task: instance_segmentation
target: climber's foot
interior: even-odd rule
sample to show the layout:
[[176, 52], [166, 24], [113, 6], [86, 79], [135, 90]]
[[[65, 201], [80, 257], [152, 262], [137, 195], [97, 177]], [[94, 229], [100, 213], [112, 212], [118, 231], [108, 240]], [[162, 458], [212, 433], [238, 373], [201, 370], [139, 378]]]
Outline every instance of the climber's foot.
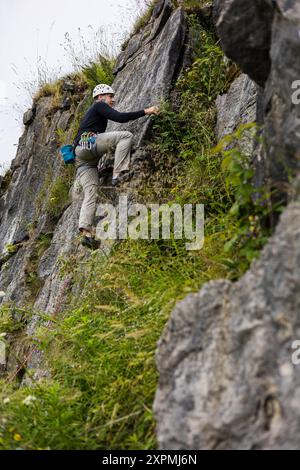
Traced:
[[119, 185], [120, 183], [120, 178], [118, 177], [116, 177], [112, 179], [112, 186], [115, 187]]
[[94, 238], [94, 230], [93, 228], [89, 229], [88, 229], [81, 227], [80, 226], [79, 231], [81, 235], [85, 235], [85, 236]]
[[81, 241], [80, 241], [82, 245], [92, 250], [95, 250], [99, 248], [100, 246], [100, 241], [96, 240], [95, 239], [95, 238], [84, 235], [81, 239]]
[[127, 181], [131, 178], [132, 174], [132, 172], [128, 171], [123, 171], [117, 176], [112, 178], [112, 186], [115, 187], [120, 185], [120, 183]]

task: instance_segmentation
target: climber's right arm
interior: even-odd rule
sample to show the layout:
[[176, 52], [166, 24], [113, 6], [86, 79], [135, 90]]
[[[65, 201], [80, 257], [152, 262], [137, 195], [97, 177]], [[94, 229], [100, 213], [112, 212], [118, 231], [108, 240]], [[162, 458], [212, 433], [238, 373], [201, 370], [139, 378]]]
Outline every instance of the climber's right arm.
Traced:
[[143, 110], [131, 112], [123, 113], [125, 112], [119, 112], [114, 109], [107, 104], [103, 102], [99, 102], [97, 108], [98, 113], [105, 118], [116, 122], [123, 123], [133, 120], [137, 119], [146, 115], [153, 114], [158, 114], [158, 108], [156, 107], [147, 108]]
[[134, 120], [144, 116], [146, 114], [144, 110], [137, 111], [124, 113], [125, 112], [119, 112], [114, 109], [104, 102], [100, 102], [98, 103], [97, 104], [97, 111], [99, 115], [109, 120], [110, 120], [121, 123], [125, 123], [131, 120]]

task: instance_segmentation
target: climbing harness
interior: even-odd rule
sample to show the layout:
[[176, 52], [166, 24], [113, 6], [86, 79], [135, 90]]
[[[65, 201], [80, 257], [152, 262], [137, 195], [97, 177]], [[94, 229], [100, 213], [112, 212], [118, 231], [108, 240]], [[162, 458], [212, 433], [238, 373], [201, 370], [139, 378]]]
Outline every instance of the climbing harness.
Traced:
[[81, 134], [79, 143], [77, 144], [84, 150], [92, 150], [95, 146], [96, 139], [97, 137], [97, 133], [91, 132], [85, 132]]

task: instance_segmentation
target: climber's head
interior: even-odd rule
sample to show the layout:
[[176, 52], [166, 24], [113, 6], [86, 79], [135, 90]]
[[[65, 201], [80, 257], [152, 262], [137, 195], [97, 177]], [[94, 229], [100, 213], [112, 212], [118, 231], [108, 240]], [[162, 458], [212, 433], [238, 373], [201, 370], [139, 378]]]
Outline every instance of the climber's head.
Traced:
[[99, 84], [94, 88], [93, 93], [93, 97], [94, 101], [103, 101], [107, 103], [108, 105], [112, 107], [114, 103], [114, 91], [109, 85], [103, 84]]

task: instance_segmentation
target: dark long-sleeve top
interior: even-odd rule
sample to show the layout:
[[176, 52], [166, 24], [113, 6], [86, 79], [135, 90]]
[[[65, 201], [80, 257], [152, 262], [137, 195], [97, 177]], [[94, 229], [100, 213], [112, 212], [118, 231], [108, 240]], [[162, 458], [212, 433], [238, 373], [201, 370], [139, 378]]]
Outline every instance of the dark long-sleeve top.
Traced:
[[101, 133], [105, 132], [107, 125], [108, 119], [116, 122], [123, 123], [145, 116], [145, 111], [141, 110], [133, 112], [119, 112], [111, 107], [106, 103], [102, 101], [98, 101], [93, 104], [86, 113], [81, 122], [80, 127], [76, 136], [73, 143], [74, 149], [79, 141], [82, 133], [88, 131], [90, 132]]

